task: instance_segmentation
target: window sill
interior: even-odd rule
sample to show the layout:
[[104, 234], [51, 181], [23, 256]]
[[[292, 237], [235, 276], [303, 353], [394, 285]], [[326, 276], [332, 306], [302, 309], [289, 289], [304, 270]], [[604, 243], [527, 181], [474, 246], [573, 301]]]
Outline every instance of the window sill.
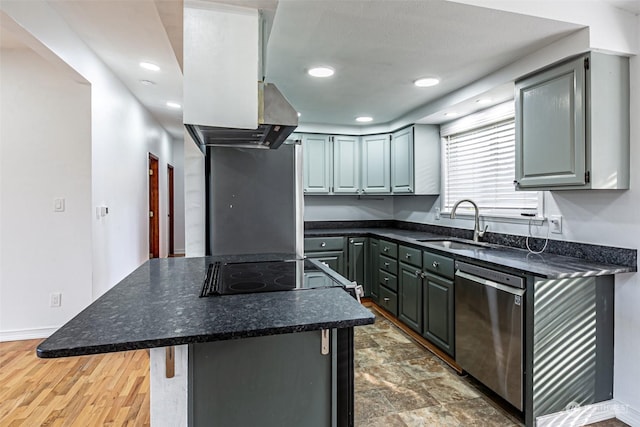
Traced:
[[[547, 218], [538, 214], [532, 217], [527, 216], [490, 213], [484, 214], [481, 211], [479, 216], [481, 220], [493, 222], [504, 223], [523, 224], [527, 224], [531, 221], [533, 224], [542, 225]], [[475, 216], [473, 213], [467, 212], [456, 213], [456, 219], [459, 218], [467, 220], [473, 220]], [[449, 219], [451, 211], [442, 211], [440, 215]]]

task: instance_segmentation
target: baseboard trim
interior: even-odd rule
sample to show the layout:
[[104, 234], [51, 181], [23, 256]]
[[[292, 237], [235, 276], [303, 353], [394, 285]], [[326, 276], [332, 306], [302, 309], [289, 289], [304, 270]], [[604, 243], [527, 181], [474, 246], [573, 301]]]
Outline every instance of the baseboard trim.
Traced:
[[627, 405], [621, 404], [620, 402], [616, 402], [621, 406], [616, 409], [616, 418], [619, 420], [624, 422], [632, 427], [636, 427], [640, 426], [640, 410], [634, 409]]
[[0, 342], [15, 341], [34, 339], [47, 338], [59, 328], [55, 327], [51, 327], [49, 328], [38, 328], [19, 330], [4, 331], [0, 331]]
[[640, 426], [640, 412], [616, 400], [610, 400], [590, 405], [582, 406], [560, 412], [539, 417], [536, 420], [536, 427], [568, 426], [581, 426], [603, 421], [608, 419], [615, 418], [632, 426]]

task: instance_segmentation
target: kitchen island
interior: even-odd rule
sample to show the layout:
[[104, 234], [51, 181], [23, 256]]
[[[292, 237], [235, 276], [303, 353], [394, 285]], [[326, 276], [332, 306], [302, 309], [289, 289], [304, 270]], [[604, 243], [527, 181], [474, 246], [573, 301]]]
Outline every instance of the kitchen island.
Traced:
[[[211, 395], [213, 401], [225, 401], [228, 408], [243, 404], [238, 399], [255, 399], [254, 390], [274, 390], [289, 382], [291, 395], [316, 397], [323, 402], [307, 401], [310, 406], [328, 409], [323, 415], [340, 425], [347, 425], [352, 416], [352, 396], [345, 395], [345, 390], [353, 391], [352, 385], [343, 383], [353, 380], [352, 327], [374, 323], [374, 316], [341, 287], [328, 287], [281, 292], [252, 293], [199, 298], [208, 266], [215, 261], [251, 262], [283, 259], [281, 254], [255, 256], [152, 259], [142, 265], [38, 346], [37, 355], [44, 358], [62, 357], [151, 348], [151, 366], [152, 424], [161, 425], [199, 425], [193, 418], [201, 398], [198, 390], [211, 379], [207, 392], [213, 392], [222, 372], [226, 380], [248, 385], [245, 389], [220, 389], [220, 395]], [[263, 425], [276, 425], [292, 413], [297, 412], [295, 403], [287, 402], [291, 410], [276, 411], [280, 402], [271, 402], [275, 411], [260, 415]], [[175, 376], [168, 379], [167, 351], [159, 348], [177, 346], [175, 354]], [[330, 331], [329, 354], [321, 354], [322, 331]], [[279, 386], [273, 382], [277, 374], [290, 373]], [[205, 361], [213, 355], [220, 356], [214, 369]], [[270, 368], [264, 362], [273, 363], [285, 357], [284, 362]], [[331, 277], [337, 283], [348, 283], [337, 274]], [[277, 392], [262, 397], [266, 401], [273, 400]], [[316, 376], [300, 377], [305, 371], [313, 372]], [[247, 414], [253, 412], [246, 409], [234, 412]]]

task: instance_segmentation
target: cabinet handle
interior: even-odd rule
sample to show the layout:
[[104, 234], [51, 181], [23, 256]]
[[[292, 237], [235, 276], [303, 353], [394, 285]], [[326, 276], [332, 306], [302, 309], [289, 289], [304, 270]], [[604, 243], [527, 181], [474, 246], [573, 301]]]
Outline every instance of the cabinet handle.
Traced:
[[434, 268], [438, 268], [439, 264], [437, 261], [433, 261], [432, 265]]
[[354, 242], [353, 238], [351, 241], [350, 239], [350, 243], [353, 244]]
[[420, 277], [422, 275], [422, 271], [418, 270], [416, 270], [415, 273], [416, 277]]
[[383, 299], [385, 303], [386, 301], [387, 303], [391, 300], [390, 299], [386, 297]]
[[384, 247], [383, 250], [384, 252], [388, 252], [389, 251], [389, 247]]
[[388, 276], [387, 278], [386, 276], [384, 279], [385, 282], [388, 282], [389, 280]]
[[320, 246], [323, 247], [327, 246], [326, 245], [326, 242], [321, 242]]
[[385, 267], [389, 267], [390, 264], [387, 262], [385, 262], [384, 265]]
[[406, 259], [410, 259], [411, 257], [411, 256], [408, 252], [406, 255]]

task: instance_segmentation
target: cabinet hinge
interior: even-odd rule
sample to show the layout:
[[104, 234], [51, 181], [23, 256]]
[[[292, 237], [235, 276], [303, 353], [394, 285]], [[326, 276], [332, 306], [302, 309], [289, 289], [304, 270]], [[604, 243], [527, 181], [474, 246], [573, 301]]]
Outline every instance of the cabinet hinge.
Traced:
[[590, 181], [590, 171], [586, 171], [585, 174], [585, 183], [589, 183]]
[[585, 70], [589, 70], [590, 66], [589, 58], [585, 58], [584, 61], [584, 66]]

